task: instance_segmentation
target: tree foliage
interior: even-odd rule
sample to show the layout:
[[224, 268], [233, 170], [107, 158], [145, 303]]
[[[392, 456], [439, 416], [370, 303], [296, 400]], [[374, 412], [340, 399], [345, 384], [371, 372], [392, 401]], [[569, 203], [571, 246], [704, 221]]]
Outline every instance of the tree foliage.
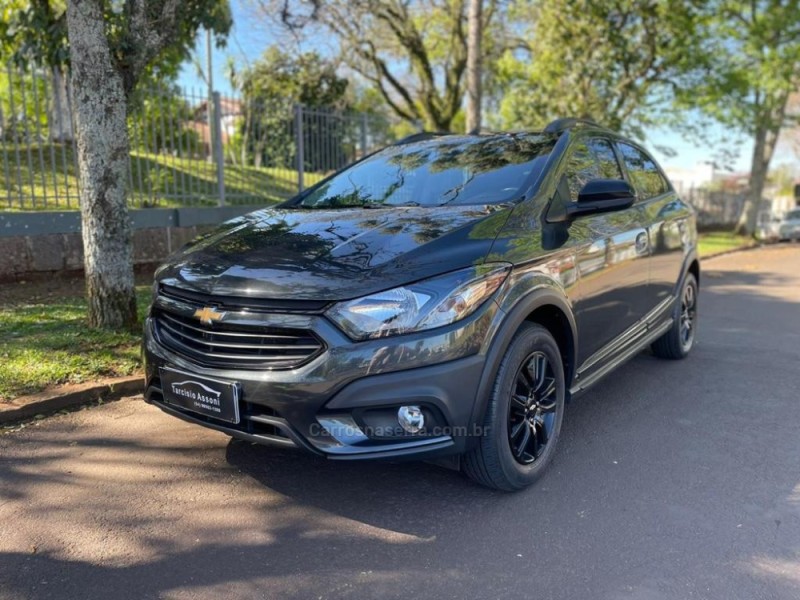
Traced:
[[[118, 68], [127, 76], [130, 90], [140, 79], [158, 83], [163, 79], [173, 80], [194, 46], [196, 33], [201, 27], [217, 32], [217, 44], [223, 46], [226, 34], [233, 24], [228, 1], [210, 0], [187, 0], [180, 2], [153, 2], [142, 0], [106, 0], [102, 3], [107, 36], [113, 49]], [[67, 0], [7, 0], [7, 5], [0, 9], [0, 59], [11, 60], [18, 64], [54, 67], [62, 67], [69, 64], [69, 49], [66, 18]], [[171, 5], [181, 14], [179, 18], [168, 18], [162, 23], [160, 19], [168, 13], [160, 10]], [[169, 38], [158, 43], [159, 32]], [[143, 34], [137, 33], [140, 27], [144, 30]]]
[[[282, 23], [294, 32], [311, 36], [320, 32], [335, 39], [345, 63], [378, 90], [387, 106], [400, 118], [432, 130], [449, 131], [461, 111], [465, 90], [465, 76], [467, 65], [467, 0], [423, 0], [416, 2], [402, 0], [259, 0], [267, 15], [280, 15]], [[489, 0], [482, 13], [483, 31], [483, 62], [486, 67], [496, 58], [507, 36], [498, 16], [502, 2]]]
[[316, 51], [293, 55], [273, 46], [266, 50], [263, 56], [242, 72], [234, 75], [234, 79], [246, 99], [265, 103], [282, 102], [292, 105], [297, 103], [312, 107], [346, 108], [347, 101], [345, 95], [349, 81], [337, 74], [337, 65], [332, 61], [323, 59]]
[[737, 227], [738, 231], [752, 233], [755, 229], [757, 216], [769, 168], [782, 130], [798, 122], [798, 115], [789, 110], [791, 97], [800, 87], [800, 4], [795, 0], [717, 0], [709, 5], [709, 16], [701, 33], [709, 47], [709, 67], [703, 78], [689, 90], [683, 90], [679, 96], [682, 107], [698, 109], [724, 125], [747, 135], [754, 141], [748, 198]]
[[234, 83], [241, 89], [243, 101], [239, 135], [236, 141], [243, 164], [251, 162], [257, 166], [294, 167], [296, 155], [294, 123], [296, 106], [320, 112], [318, 118], [304, 119], [304, 148], [305, 168], [314, 171], [324, 171], [336, 168], [344, 161], [345, 152], [342, 146], [348, 133], [339, 120], [327, 117], [333, 111], [346, 111], [351, 107], [347, 80], [337, 74], [337, 65], [314, 52], [293, 55], [271, 46], [263, 56], [242, 72], [234, 74]]
[[776, 129], [788, 124], [786, 109], [790, 95], [800, 87], [800, 4], [795, 0], [720, 0], [713, 3], [712, 14], [701, 33], [708, 43], [709, 69], [691, 90], [685, 90], [680, 99], [684, 107], [698, 107], [723, 124], [739, 129], [752, 136], [757, 135], [759, 128]]
[[67, 0], [7, 0], [4, 8], [0, 8], [0, 59], [6, 60], [10, 59], [19, 64], [31, 63], [49, 66], [59, 66], [68, 62], [68, 53], [66, 23]]
[[523, 0], [516, 5], [514, 15], [525, 28], [524, 43], [504, 54], [498, 67], [497, 84], [503, 91], [500, 106], [500, 125], [511, 128], [539, 128], [556, 117], [573, 116], [591, 119], [611, 129], [642, 137], [644, 128], [657, 122], [660, 113], [669, 107], [675, 88], [684, 84], [687, 76], [696, 69], [702, 54], [697, 52], [699, 42], [696, 34], [700, 12], [692, 3], [679, 0], [559, 0], [555, 1]]

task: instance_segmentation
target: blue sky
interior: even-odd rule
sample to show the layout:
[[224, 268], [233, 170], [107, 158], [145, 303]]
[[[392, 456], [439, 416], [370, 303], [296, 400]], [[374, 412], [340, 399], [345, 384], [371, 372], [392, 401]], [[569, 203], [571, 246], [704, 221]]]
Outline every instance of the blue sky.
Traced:
[[[234, 25], [226, 47], [212, 50], [213, 75], [215, 88], [224, 95], [233, 93], [226, 74], [228, 61], [232, 60], [238, 68], [247, 66], [248, 62], [261, 55], [268, 46], [278, 42], [277, 36], [257, 13], [250, 0], [231, 0]], [[689, 169], [712, 158], [713, 150], [684, 139], [678, 133], [668, 130], [652, 131], [646, 144], [663, 166]], [[733, 146], [739, 156], [730, 166], [735, 172], [749, 172], [752, 143], [744, 139]], [[181, 86], [198, 91], [205, 89], [205, 85], [194, 64], [185, 64], [178, 81]], [[799, 164], [798, 159], [785, 144], [780, 144], [772, 166], [788, 162]], [[206, 65], [205, 36], [201, 35], [198, 40], [196, 56], [201, 65]], [[667, 156], [658, 150], [656, 146], [667, 146], [675, 152], [675, 156]], [[324, 53], [325, 48], [315, 48]], [[724, 131], [719, 127], [718, 134]]]

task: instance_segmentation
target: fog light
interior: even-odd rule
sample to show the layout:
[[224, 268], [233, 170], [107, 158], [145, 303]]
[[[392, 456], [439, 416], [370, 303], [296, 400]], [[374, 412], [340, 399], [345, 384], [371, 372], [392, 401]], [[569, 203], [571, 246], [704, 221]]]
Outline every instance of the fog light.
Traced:
[[406, 432], [413, 434], [417, 433], [423, 429], [425, 420], [422, 412], [419, 406], [413, 405], [409, 406], [401, 406], [398, 411], [397, 417], [400, 425]]

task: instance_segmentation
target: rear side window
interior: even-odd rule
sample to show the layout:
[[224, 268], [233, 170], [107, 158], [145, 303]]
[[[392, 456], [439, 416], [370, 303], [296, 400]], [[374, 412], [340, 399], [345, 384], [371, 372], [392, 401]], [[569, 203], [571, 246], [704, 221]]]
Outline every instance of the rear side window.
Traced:
[[641, 200], [649, 199], [669, 191], [669, 185], [652, 159], [641, 151], [627, 144], [617, 143], [633, 184], [637, 191]]
[[622, 179], [623, 176], [612, 147], [608, 140], [597, 138], [582, 140], [575, 143], [568, 163], [566, 173], [571, 201], [577, 201], [580, 190], [590, 181], [596, 179]]

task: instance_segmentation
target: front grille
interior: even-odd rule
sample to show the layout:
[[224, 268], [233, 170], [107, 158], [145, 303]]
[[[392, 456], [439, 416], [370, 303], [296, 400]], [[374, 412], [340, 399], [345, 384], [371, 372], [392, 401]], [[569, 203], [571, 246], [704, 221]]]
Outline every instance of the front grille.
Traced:
[[[286, 300], [214, 295], [214, 301], [230, 309], [245, 309], [257, 312], [288, 313], [320, 314], [331, 302], [323, 300], [298, 300], [294, 299]], [[208, 296], [202, 293], [184, 289], [162, 283], [159, 287], [159, 295], [190, 303], [204, 305], [208, 300]]]
[[234, 324], [216, 322], [210, 325], [204, 324], [196, 319], [160, 309], [154, 309], [153, 316], [156, 333], [160, 342], [166, 347], [198, 364], [213, 367], [245, 369], [284, 369], [297, 367], [320, 354], [324, 349], [324, 345], [311, 331], [266, 326]]

